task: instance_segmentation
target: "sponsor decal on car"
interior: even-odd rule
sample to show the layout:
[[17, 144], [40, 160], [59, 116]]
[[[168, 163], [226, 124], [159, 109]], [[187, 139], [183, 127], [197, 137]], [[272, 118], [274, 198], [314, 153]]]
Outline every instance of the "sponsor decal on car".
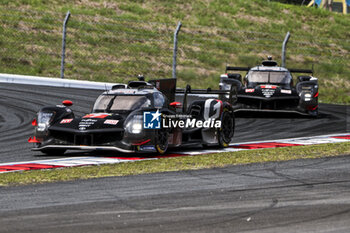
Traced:
[[96, 123], [98, 121], [95, 119], [82, 119], [79, 123], [78, 128], [79, 126], [79, 130], [85, 130]]
[[246, 94], [247, 93], [251, 93], [255, 91], [255, 89], [245, 89]]
[[262, 89], [262, 94], [267, 98], [271, 97], [275, 92], [275, 89]]
[[155, 152], [156, 151], [155, 146], [151, 145], [146, 145], [144, 146], [140, 146], [139, 149], [140, 151], [144, 151]]
[[129, 90], [121, 89], [116, 91], [119, 93], [129, 94], [133, 94], [137, 92], [134, 90]]
[[119, 121], [120, 120], [113, 120], [107, 119], [109, 120], [105, 120], [104, 123], [105, 124], [113, 125], [117, 125]]
[[291, 90], [287, 90], [281, 89], [281, 93], [287, 94], [291, 94], [293, 92]]
[[260, 87], [263, 89], [275, 89], [278, 87], [274, 85], [261, 85]]
[[56, 107], [63, 108], [67, 107], [66, 106], [62, 105], [56, 105]]
[[62, 119], [60, 123], [61, 124], [71, 123], [73, 120], [74, 119]]
[[156, 87], [159, 91], [160, 87], [160, 81], [157, 81], [156, 83]]
[[108, 117], [106, 116], [110, 116], [110, 114], [102, 113], [94, 113], [86, 115], [82, 118], [103, 118], [101, 119]]

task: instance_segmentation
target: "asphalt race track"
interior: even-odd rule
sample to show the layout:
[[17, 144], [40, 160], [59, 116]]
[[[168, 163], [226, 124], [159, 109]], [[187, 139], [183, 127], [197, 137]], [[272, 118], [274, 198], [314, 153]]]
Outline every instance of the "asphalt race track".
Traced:
[[[343, 157], [277, 162], [192, 171], [174, 172], [122, 177], [117, 177], [14, 187], [0, 187], [0, 232], [20, 232], [24, 231], [43, 232], [332, 232], [350, 232], [350, 156]], [[71, 99], [74, 103], [72, 110], [80, 116], [90, 111], [94, 101], [101, 91], [6, 84], [0, 84], [0, 162], [25, 161], [52, 158], [31, 151], [27, 140], [32, 133], [31, 121], [41, 106], [58, 104], [65, 99]], [[349, 132], [349, 107], [337, 105], [320, 104], [320, 117], [315, 119], [288, 115], [262, 115], [258, 117], [240, 116], [236, 119], [236, 130], [234, 142], [275, 139]], [[75, 156], [78, 152], [74, 152], [64, 156]]]
[[310, 232], [350, 232], [350, 156], [331, 158], [300, 160], [279, 163], [268, 163], [193, 171], [175, 172], [124, 177], [108, 178], [50, 184], [0, 188], [0, 232], [151, 232]]
[[[2, 83], [0, 85], [0, 162], [28, 161], [55, 158], [41, 155], [41, 152], [33, 152], [30, 150], [31, 146], [26, 140], [33, 134], [33, 128], [31, 122], [38, 110], [43, 106], [60, 104], [62, 100], [68, 99], [72, 100], [74, 104], [72, 108], [76, 115], [80, 116], [91, 111], [92, 106], [96, 98], [102, 91], [80, 89], [48, 87], [25, 85], [6, 84]], [[339, 105], [320, 104], [320, 117], [315, 119], [293, 115], [260, 115], [259, 118], [239, 115], [236, 119], [236, 126], [234, 142], [239, 142], [276, 139], [318, 135], [336, 133], [343, 133], [350, 130], [350, 107]], [[77, 155], [77, 152], [71, 152], [71, 156]]]

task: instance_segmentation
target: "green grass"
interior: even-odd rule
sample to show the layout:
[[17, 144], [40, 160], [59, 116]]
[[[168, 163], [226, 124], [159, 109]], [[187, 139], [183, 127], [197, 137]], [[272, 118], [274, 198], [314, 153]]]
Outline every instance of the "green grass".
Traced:
[[254, 66], [269, 55], [280, 61], [281, 45], [287, 30], [292, 33], [287, 52], [287, 66], [295, 68], [310, 68], [314, 65], [315, 74], [320, 80], [320, 102], [350, 104], [350, 30], [350, 16], [329, 12], [325, 10], [309, 8], [261, 0], [215, 0], [205, 1], [195, 0], [191, 1], [179, 0], [102, 0], [71, 1], [35, 0], [3, 0], [0, 4], [0, 72], [55, 77], [59, 76], [60, 64], [62, 22], [67, 10], [71, 11], [72, 15], [68, 24], [67, 39], [66, 78], [115, 82], [124, 82], [135, 78], [137, 74], [142, 73], [149, 78], [166, 78], [171, 76], [173, 32], [179, 20], [183, 25], [179, 36], [178, 75], [180, 87], [190, 83], [194, 88], [218, 87], [219, 77], [227, 64], [242, 66]]
[[282, 161], [300, 159], [305, 159], [327, 157], [343, 155], [350, 155], [350, 142], [345, 143], [325, 144], [306, 146], [289, 147], [269, 149], [247, 150], [234, 152], [220, 153], [192, 156], [169, 158], [164, 158], [156, 160], [141, 161], [108, 165], [69, 168], [46, 170], [38, 170], [19, 172], [6, 173], [0, 174], [0, 186], [19, 185], [53, 182], [106, 177], [136, 175], [149, 173], [166, 172], [185, 170], [192, 170], [227, 166], [252, 163], [260, 163], [274, 161]]

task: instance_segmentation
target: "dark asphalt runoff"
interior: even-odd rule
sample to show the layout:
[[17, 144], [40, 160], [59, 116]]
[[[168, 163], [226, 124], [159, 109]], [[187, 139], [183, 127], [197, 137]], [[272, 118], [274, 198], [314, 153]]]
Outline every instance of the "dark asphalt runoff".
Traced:
[[133, 176], [106, 178], [48, 184], [13, 187], [0, 187], [0, 232], [150, 232], [154, 233], [175, 232], [317, 232], [350, 232], [350, 156], [343, 157], [277, 162], [192, 171], [174, 172]]
[[[71, 107], [77, 116], [80, 116], [91, 111], [94, 101], [103, 91], [92, 90], [23, 85], [8, 84], [0, 83], [0, 163], [19, 161], [29, 161], [56, 158], [42, 155], [40, 152], [33, 152], [30, 150], [31, 146], [27, 141], [29, 137], [33, 135], [33, 128], [30, 123], [38, 110], [43, 106], [60, 104], [62, 100], [68, 99], [73, 101], [74, 105]], [[239, 142], [276, 139], [297, 137], [349, 132], [350, 130], [350, 106], [320, 104], [320, 117], [315, 119], [293, 115], [262, 114], [258, 117], [240, 116], [236, 117], [236, 126], [234, 142]], [[81, 152], [73, 152], [63, 156], [71, 156], [82, 155]]]

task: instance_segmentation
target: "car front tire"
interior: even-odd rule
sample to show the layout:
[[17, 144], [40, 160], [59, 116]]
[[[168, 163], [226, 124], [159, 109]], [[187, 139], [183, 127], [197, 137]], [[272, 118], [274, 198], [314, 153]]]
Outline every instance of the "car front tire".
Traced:
[[233, 114], [226, 108], [225, 108], [222, 114], [221, 121], [221, 127], [218, 131], [218, 141], [219, 147], [223, 148], [228, 147], [233, 137], [234, 133], [234, 127], [235, 123]]
[[156, 144], [155, 146], [157, 153], [162, 154], [164, 154], [166, 151], [168, 147], [168, 143], [169, 133], [168, 131], [164, 129], [161, 129], [156, 131]]

